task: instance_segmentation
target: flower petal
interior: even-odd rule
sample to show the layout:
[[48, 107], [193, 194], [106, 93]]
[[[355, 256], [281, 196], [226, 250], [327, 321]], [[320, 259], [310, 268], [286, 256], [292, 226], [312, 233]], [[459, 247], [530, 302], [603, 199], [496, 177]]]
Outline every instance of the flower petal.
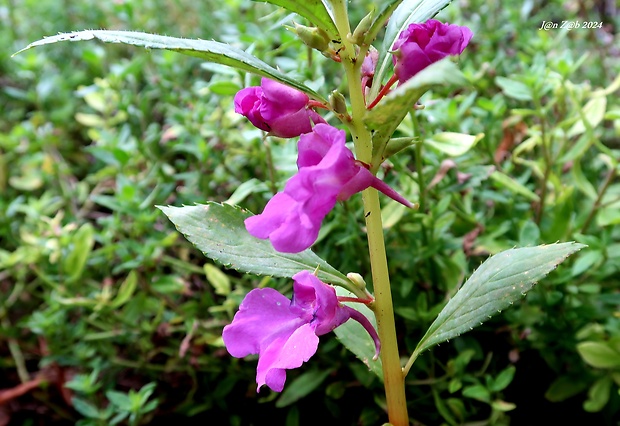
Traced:
[[296, 329], [307, 322], [291, 311], [290, 307], [291, 301], [274, 289], [268, 288], [254, 289], [247, 294], [234, 318], [232, 323], [224, 327], [222, 336], [228, 352], [235, 357], [242, 357], [252, 354], [261, 354], [276, 340], [286, 339], [292, 335]]
[[298, 368], [312, 356], [316, 353], [319, 340], [310, 324], [304, 324], [298, 328], [287, 338], [280, 338], [272, 342], [261, 355], [258, 363], [256, 380], [258, 385], [257, 392], [264, 383], [273, 390], [279, 392], [283, 390], [286, 377], [285, 369], [289, 369]]

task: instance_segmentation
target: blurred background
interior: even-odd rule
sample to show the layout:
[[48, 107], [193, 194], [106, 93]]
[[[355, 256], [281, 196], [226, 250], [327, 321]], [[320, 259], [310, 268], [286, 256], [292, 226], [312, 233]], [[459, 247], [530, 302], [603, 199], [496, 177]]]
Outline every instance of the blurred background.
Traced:
[[[271, 286], [290, 294], [291, 281], [244, 275], [214, 264], [183, 238], [156, 206], [229, 201], [257, 213], [295, 170], [296, 143], [273, 138], [264, 144], [261, 132], [233, 111], [232, 97], [240, 88], [260, 82], [258, 78], [181, 54], [92, 41], [44, 46], [10, 57], [31, 42], [59, 32], [87, 29], [123, 29], [222, 41], [249, 51], [325, 95], [335, 88], [347, 94], [339, 65], [306, 48], [286, 26], [302, 19], [272, 5], [244, 0], [118, 0], [112, 1], [4, 0], [0, 9], [0, 425], [129, 425], [152, 424], [309, 425], [331, 417], [346, 425], [375, 425], [385, 421], [382, 383], [331, 335], [322, 336], [318, 353], [300, 369], [289, 371], [284, 393], [255, 392], [255, 357], [242, 360], [230, 358], [221, 341], [221, 328], [230, 322], [246, 292], [257, 286]], [[620, 54], [618, 5], [610, 0], [500, 2], [461, 0], [444, 9], [437, 19], [470, 27], [475, 37], [458, 61], [470, 85], [429, 92], [419, 117], [426, 141], [421, 159], [410, 148], [384, 164], [380, 176], [415, 201], [425, 181], [426, 208], [413, 213], [384, 200], [384, 217], [402, 357], [406, 359], [446, 301], [488, 255], [513, 247], [573, 240], [589, 245], [538, 284], [522, 301], [475, 330], [420, 356], [407, 380], [409, 411], [414, 425], [524, 425], [579, 424], [616, 425], [620, 423], [620, 166]], [[314, 250], [341, 272], [360, 272], [370, 283], [360, 196], [338, 205], [326, 220]], [[486, 135], [472, 148], [460, 153], [432, 143], [434, 134], [446, 131]], [[354, 25], [371, 9], [369, 0], [348, 2]], [[412, 123], [405, 119], [396, 136], [411, 136]], [[541, 29], [544, 21], [558, 23], [558, 28]]]

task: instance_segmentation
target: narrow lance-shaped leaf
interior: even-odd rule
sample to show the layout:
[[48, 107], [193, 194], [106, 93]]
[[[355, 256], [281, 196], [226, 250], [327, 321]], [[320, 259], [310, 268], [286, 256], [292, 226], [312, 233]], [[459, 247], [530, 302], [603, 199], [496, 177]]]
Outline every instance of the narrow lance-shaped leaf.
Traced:
[[442, 9], [448, 5], [452, 0], [404, 0], [396, 9], [389, 20], [381, 49], [379, 49], [380, 55], [377, 63], [377, 67], [368, 99], [373, 100], [377, 95], [385, 77], [392, 64], [392, 60], [390, 52], [394, 43], [401, 32], [410, 24], [416, 22], [424, 22], [436, 15]]
[[390, 17], [394, 11], [400, 4], [404, 0], [391, 0], [391, 1], [384, 3], [381, 9], [377, 14], [367, 33], [367, 35], [365, 39], [366, 43], [370, 44], [374, 41], [378, 34], [383, 28]]
[[318, 278], [325, 282], [336, 284], [355, 291], [355, 287], [346, 276], [335, 269], [309, 249], [297, 254], [280, 253], [276, 251], [268, 240], [258, 239], [248, 234], [243, 221], [252, 214], [235, 206], [210, 202], [204, 205], [176, 207], [157, 206], [186, 238], [208, 257], [230, 268], [247, 273], [290, 278], [298, 272], [304, 270], [314, 271], [319, 266]]
[[34, 47], [49, 44], [65, 41], [80, 41], [96, 39], [110, 43], [121, 43], [143, 47], [149, 49], [161, 49], [173, 51], [201, 58], [208, 61], [225, 65], [272, 79], [301, 91], [321, 102], [326, 103], [326, 100], [313, 90], [282, 73], [249, 53], [230, 45], [215, 41], [177, 38], [139, 32], [107, 30], [87, 30], [68, 33], [63, 33], [36, 41], [16, 53], [17, 54]]
[[540, 280], [570, 255], [584, 247], [583, 244], [569, 242], [564, 243], [506, 250], [488, 259], [478, 268], [439, 314], [420, 342], [412, 355], [413, 360], [423, 351], [472, 329], [518, 300]]
[[264, 2], [279, 6], [297, 14], [307, 19], [315, 26], [324, 30], [331, 37], [336, 37], [338, 33], [337, 29], [329, 12], [324, 3], [320, 0], [306, 0], [302, 1], [296, 0], [252, 0], [256, 2]]

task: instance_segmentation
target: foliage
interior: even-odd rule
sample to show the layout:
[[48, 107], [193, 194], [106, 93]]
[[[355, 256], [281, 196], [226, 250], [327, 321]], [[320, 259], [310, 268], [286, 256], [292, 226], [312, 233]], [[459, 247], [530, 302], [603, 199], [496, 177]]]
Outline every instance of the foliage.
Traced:
[[[382, 417], [381, 382], [332, 338], [321, 346], [312, 366], [291, 373], [291, 388], [282, 394], [253, 394], [254, 366], [228, 358], [219, 336], [245, 294], [255, 286], [272, 286], [290, 292], [289, 280], [250, 277], [211, 263], [178, 234], [155, 205], [192, 205], [210, 200], [240, 204], [257, 213], [294, 170], [294, 146], [278, 141], [265, 148], [260, 133], [232, 112], [232, 94], [256, 78], [176, 53], [88, 43], [46, 47], [8, 58], [33, 40], [62, 31], [87, 28], [139, 29], [182, 37], [222, 40], [252, 53], [320, 94], [324, 81], [338, 81], [337, 70], [329, 60], [305, 48], [286, 26], [294, 17], [271, 5], [240, 0], [170, 3], [150, 1], [71, 4], [69, 13], [58, 1], [13, 1], [0, 8], [0, 38], [4, 45], [0, 102], [0, 359], [2, 382], [0, 413], [20, 425], [53, 418], [57, 424], [158, 424], [188, 418], [240, 425], [268, 415], [269, 424], [309, 424], [326, 413], [348, 424], [376, 424]], [[620, 187], [617, 182], [620, 122], [618, 51], [617, 16], [602, 30], [537, 30], [543, 20], [599, 21], [605, 19], [573, 2], [524, 3], [519, 10], [496, 2], [471, 1], [446, 7], [439, 16], [448, 21], [466, 23], [474, 30], [473, 49], [459, 60], [470, 87], [434, 87], [422, 97], [425, 140], [389, 159], [379, 172], [422, 206], [415, 214], [390, 201], [383, 207], [384, 226], [400, 230], [386, 233], [401, 344], [410, 354], [447, 301], [488, 255], [516, 247], [572, 241], [588, 245], [572, 263], [553, 273], [502, 316], [417, 358], [408, 382], [412, 417], [421, 424], [484, 422], [488, 424], [570, 422], [612, 424], [620, 409], [618, 362], [618, 271], [620, 267]], [[370, 283], [360, 232], [361, 201], [355, 198], [336, 207], [322, 230], [315, 252], [341, 271], [359, 271]], [[395, 132], [408, 139], [420, 125], [408, 117]], [[372, 7], [366, 2], [351, 12], [360, 20]], [[15, 395], [19, 384], [32, 384], [31, 391]], [[459, 136], [485, 134], [475, 141]], [[534, 415], [540, 406], [549, 418]]]

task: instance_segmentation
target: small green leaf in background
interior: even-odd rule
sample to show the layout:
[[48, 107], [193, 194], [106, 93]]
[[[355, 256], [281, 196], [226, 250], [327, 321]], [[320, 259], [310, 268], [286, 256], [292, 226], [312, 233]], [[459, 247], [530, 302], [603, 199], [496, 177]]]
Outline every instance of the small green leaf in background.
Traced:
[[424, 140], [424, 143], [435, 149], [448, 155], [454, 157], [462, 155], [469, 151], [474, 145], [484, 137], [483, 133], [473, 135], [451, 132], [441, 132], [443, 133], [438, 133]]
[[606, 97], [596, 97], [587, 102], [582, 111], [583, 116], [586, 121], [585, 123], [583, 119], [578, 120], [569, 130], [567, 134], [569, 138], [582, 134], [589, 128], [591, 129], [597, 127], [603, 119], [606, 111], [607, 103]]
[[230, 280], [227, 275], [214, 265], [212, 264], [205, 264], [204, 269], [207, 279], [214, 289], [216, 294], [224, 296], [230, 294], [231, 288]]
[[467, 387], [463, 389], [462, 394], [466, 397], [475, 399], [484, 402], [490, 402], [490, 394], [488, 390], [483, 386], [479, 384], [473, 385]]
[[128, 275], [119, 288], [117, 294], [115, 298], [110, 305], [113, 309], [121, 306], [127, 302], [131, 297], [135, 291], [138, 283], [136, 270], [132, 270]]
[[501, 172], [496, 170], [490, 176], [491, 179], [495, 181], [498, 185], [507, 189], [517, 194], [523, 195], [529, 200], [534, 202], [538, 202], [540, 198], [538, 195], [514, 179], [507, 175]]
[[620, 353], [605, 342], [589, 341], [582, 342], [577, 345], [577, 351], [586, 363], [596, 368], [616, 368], [620, 367]]
[[513, 80], [502, 76], [498, 76], [495, 80], [496, 84], [502, 89], [506, 96], [513, 98], [517, 100], [527, 101], [531, 101], [533, 98], [531, 89], [525, 84], [519, 81]]
[[65, 257], [63, 264], [64, 270], [68, 276], [67, 279], [68, 282], [73, 282], [80, 278], [82, 274], [87, 261], [94, 245], [94, 228], [89, 222], [80, 227], [72, 237], [72, 249], [68, 256]]
[[583, 404], [584, 410], [590, 412], [597, 412], [602, 410], [609, 400], [611, 389], [613, 382], [612, 378], [609, 376], [604, 376], [595, 381], [588, 391], [588, 399]]
[[495, 378], [489, 389], [493, 392], [499, 392], [505, 389], [512, 381], [514, 377], [516, 370], [515, 366], [510, 365], [499, 373]]
[[276, 407], [281, 408], [292, 404], [309, 394], [321, 385], [326, 378], [333, 372], [329, 369], [324, 371], [312, 370], [302, 374], [285, 387], [283, 392], [276, 402]]
[[582, 377], [561, 376], [553, 382], [545, 393], [545, 398], [552, 402], [558, 402], [563, 401], [582, 392], [587, 386], [587, 382], [584, 381]]
[[569, 256], [585, 246], [578, 243], [571, 242], [558, 244], [545, 245], [529, 248], [510, 249], [490, 257], [476, 270], [440, 313], [418, 345], [411, 358], [414, 359], [423, 351], [437, 344], [457, 336], [472, 329], [521, 298], [537, 281], [545, 276]]

